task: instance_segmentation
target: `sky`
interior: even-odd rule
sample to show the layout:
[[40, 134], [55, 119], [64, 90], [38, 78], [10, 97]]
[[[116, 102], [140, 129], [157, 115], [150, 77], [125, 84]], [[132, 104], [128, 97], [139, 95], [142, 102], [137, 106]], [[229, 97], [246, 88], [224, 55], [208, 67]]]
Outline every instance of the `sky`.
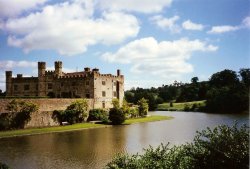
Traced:
[[172, 83], [176, 80], [186, 83], [193, 77], [197, 76], [200, 81], [208, 80], [212, 74], [227, 69], [237, 71], [241, 68], [249, 68], [250, 44], [250, 0], [66, 0], [0, 0], [0, 89], [5, 91], [5, 71], [12, 70], [15, 77], [18, 72], [26, 76], [37, 76], [37, 61], [47, 62], [47, 69], [54, 70], [54, 61], [63, 61], [63, 72], [83, 71], [84, 67], [99, 68], [101, 73], [116, 73], [116, 69], [120, 69], [125, 78], [125, 89], [136, 87], [150, 88]]

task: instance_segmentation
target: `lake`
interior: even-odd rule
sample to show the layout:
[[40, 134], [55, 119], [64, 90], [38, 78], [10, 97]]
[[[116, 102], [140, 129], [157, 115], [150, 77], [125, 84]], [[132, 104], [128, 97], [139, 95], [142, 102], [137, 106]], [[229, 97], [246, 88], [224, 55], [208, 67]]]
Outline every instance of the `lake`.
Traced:
[[151, 145], [155, 147], [162, 143], [181, 144], [187, 142], [191, 142], [197, 130], [207, 129], [206, 127], [213, 127], [217, 125], [224, 124], [232, 125], [236, 119], [240, 124], [249, 123], [249, 118], [248, 114], [230, 115], [232, 114], [214, 114], [187, 112], [177, 112], [158, 111], [149, 113], [152, 114], [173, 116], [175, 119], [155, 122], [142, 123], [104, 128], [89, 129], [85, 130], [60, 133], [42, 134], [43, 135], [26, 136], [0, 139], [0, 161], [8, 164], [11, 168], [16, 169], [77, 169], [81, 168], [88, 169], [96, 169], [103, 168], [107, 162], [111, 160], [114, 155], [118, 153], [122, 153], [126, 152], [131, 154], [137, 152], [141, 153], [143, 149]]

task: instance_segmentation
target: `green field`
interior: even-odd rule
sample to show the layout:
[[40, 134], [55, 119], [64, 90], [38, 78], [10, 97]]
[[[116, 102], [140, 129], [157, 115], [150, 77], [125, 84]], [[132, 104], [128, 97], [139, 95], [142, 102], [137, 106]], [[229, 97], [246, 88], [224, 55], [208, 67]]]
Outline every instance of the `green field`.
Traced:
[[[107, 127], [111, 127], [112, 125], [103, 124], [85, 123], [80, 123], [76, 124], [63, 126], [50, 127], [40, 128], [35, 128], [25, 129], [6, 131], [1, 131], [0, 134], [0, 138], [9, 137], [21, 136], [26, 135], [30, 135], [41, 134], [57, 132], [65, 132], [70, 131], [87, 129], [94, 128]], [[150, 116], [148, 117], [132, 119], [129, 119], [127, 120], [122, 124], [126, 125], [135, 123], [150, 122], [154, 121], [167, 120], [172, 119], [172, 117], [164, 116]]]
[[186, 102], [180, 103], [173, 103], [173, 107], [170, 107], [170, 103], [166, 103], [160, 104], [158, 105], [157, 110], [168, 111], [183, 111], [186, 104], [187, 105], [190, 107], [191, 107], [195, 104], [197, 104], [199, 106], [204, 106], [205, 104], [205, 100], [203, 100], [201, 101]]

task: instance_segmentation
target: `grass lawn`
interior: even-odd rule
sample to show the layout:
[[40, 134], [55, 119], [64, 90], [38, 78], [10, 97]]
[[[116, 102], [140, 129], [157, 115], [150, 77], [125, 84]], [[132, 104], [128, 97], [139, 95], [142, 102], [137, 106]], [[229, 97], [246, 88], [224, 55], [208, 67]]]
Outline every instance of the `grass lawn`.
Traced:
[[130, 119], [126, 120], [123, 124], [130, 124], [137, 123], [150, 122], [154, 121], [169, 120], [174, 118], [170, 116], [166, 116], [154, 115], [155, 116], [150, 116], [142, 118], [138, 118]]
[[[59, 132], [64, 132], [69, 131], [86, 129], [91, 128], [110, 127], [113, 125], [102, 124], [86, 123], [79, 123], [77, 124], [62, 126], [51, 127], [39, 128], [35, 128], [25, 129], [6, 131], [0, 131], [0, 138], [9, 137], [21, 136], [26, 135], [31, 135], [48, 133]], [[172, 117], [164, 116], [160, 116], [156, 115], [158, 116], [151, 116], [142, 118], [130, 119], [126, 120], [123, 124], [127, 125], [128, 124], [138, 123], [145, 122], [149, 122], [163, 120], [168, 120], [174, 118]]]
[[159, 110], [167, 110], [172, 111], [170, 110], [174, 111], [172, 110], [183, 111], [186, 103], [187, 104], [191, 107], [194, 103], [195, 104], [203, 106], [205, 105], [205, 100], [203, 100], [201, 101], [186, 102], [180, 103], [173, 103], [173, 107], [170, 107], [170, 103], [167, 103], [159, 104], [157, 108]]
[[44, 133], [61, 132], [66, 131], [79, 130], [89, 128], [91, 128], [104, 127], [109, 125], [100, 124], [88, 123], [79, 123], [77, 124], [62, 126], [51, 127], [39, 128], [21, 129], [20, 130], [2, 131], [0, 133], [0, 138], [5, 137], [11, 137], [25, 135], [43, 134]]

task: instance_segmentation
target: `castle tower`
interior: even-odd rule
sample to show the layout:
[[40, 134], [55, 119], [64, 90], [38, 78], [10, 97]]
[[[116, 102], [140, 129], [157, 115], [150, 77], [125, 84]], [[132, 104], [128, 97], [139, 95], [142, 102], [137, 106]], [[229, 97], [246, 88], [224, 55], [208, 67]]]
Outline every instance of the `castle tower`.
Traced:
[[58, 76], [62, 76], [62, 62], [61, 61], [57, 61], [54, 63], [55, 67], [55, 75]]
[[12, 71], [6, 71], [6, 96], [12, 96]]
[[46, 69], [46, 62], [38, 62], [38, 94], [37, 92], [38, 96], [46, 96], [46, 79], [45, 75]]
[[46, 62], [38, 62], [38, 77], [45, 76], [46, 66]]

